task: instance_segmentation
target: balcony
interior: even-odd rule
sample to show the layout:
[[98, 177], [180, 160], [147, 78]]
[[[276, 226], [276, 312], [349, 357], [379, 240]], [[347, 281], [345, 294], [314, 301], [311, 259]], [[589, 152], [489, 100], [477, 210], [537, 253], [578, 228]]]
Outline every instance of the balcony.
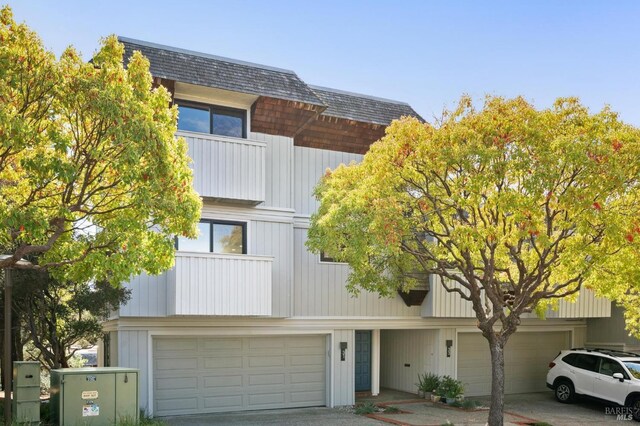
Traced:
[[176, 134], [185, 138], [189, 148], [188, 153], [193, 161], [192, 166], [194, 173], [194, 188], [202, 197], [211, 199], [252, 205], [256, 205], [265, 201], [266, 185], [265, 169], [266, 143], [248, 140], [193, 132], [181, 131]]
[[272, 268], [273, 258], [264, 256], [240, 255], [227, 255], [207, 253], [177, 252], [175, 266], [169, 273], [167, 283], [168, 290], [167, 305], [167, 315], [237, 316], [270, 316], [272, 307]]

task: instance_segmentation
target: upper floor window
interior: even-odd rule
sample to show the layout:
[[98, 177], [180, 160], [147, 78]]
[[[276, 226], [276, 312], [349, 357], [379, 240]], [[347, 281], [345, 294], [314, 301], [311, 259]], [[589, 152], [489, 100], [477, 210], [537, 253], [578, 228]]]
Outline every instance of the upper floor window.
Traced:
[[212, 105], [176, 100], [179, 112], [178, 125], [178, 129], [189, 131], [241, 138], [246, 138], [246, 111], [241, 109], [237, 109]]
[[246, 254], [246, 223], [214, 220], [201, 220], [199, 224], [199, 236], [195, 239], [190, 239], [182, 237], [178, 237], [177, 246], [178, 250], [182, 251], [203, 252], [210, 252], [224, 254]]
[[337, 261], [333, 258], [327, 255], [326, 254], [324, 251], [321, 251], [320, 254], [320, 261], [322, 262], [333, 263], [337, 263]]
[[338, 260], [328, 255], [323, 251], [321, 251], [320, 254], [320, 263], [331, 263], [346, 264], [346, 262], [342, 260]]

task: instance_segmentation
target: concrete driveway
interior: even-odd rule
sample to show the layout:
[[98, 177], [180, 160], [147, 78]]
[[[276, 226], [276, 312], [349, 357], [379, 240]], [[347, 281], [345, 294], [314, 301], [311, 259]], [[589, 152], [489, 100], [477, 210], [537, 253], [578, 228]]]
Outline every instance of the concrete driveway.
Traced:
[[[620, 425], [621, 419], [617, 419], [615, 412], [624, 414], [624, 408], [616, 407], [591, 400], [582, 399], [572, 404], [562, 404], [556, 401], [552, 391], [538, 393], [510, 395], [505, 398], [505, 409], [520, 415], [557, 426], [590, 425]], [[487, 402], [488, 398], [476, 398]]]
[[[395, 414], [376, 413], [375, 419], [356, 415], [351, 408], [340, 408], [336, 409], [320, 408], [287, 409], [200, 415], [161, 418], [169, 425], [281, 425], [286, 426], [299, 425], [326, 426], [349, 425], [360, 426], [389, 424], [415, 426], [433, 426], [445, 424], [466, 425], [485, 425], [487, 417], [487, 410], [467, 411], [416, 399], [402, 401], [392, 401], [381, 404], [395, 406], [404, 412]], [[544, 422], [554, 426], [601, 425], [620, 425], [621, 418], [617, 418], [616, 409], [597, 402], [583, 400], [573, 404], [561, 404], [554, 399], [553, 392], [547, 392], [513, 395], [508, 395], [505, 399], [505, 424], [522, 425]], [[488, 406], [490, 400], [486, 397], [471, 398]]]
[[354, 414], [352, 409], [342, 408], [333, 409], [320, 407], [314, 408], [284, 409], [228, 413], [161, 418], [169, 425], [176, 426], [191, 425], [195, 426], [214, 425], [232, 425], [243, 426], [264, 425], [301, 426], [305, 425], [316, 426], [341, 426], [345, 425], [364, 426], [373, 425], [377, 426], [386, 425], [387, 423]]

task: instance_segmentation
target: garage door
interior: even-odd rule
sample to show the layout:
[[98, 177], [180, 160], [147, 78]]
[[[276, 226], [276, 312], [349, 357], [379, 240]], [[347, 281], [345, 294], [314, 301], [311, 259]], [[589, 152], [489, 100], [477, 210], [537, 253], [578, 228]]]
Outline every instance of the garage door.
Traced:
[[[505, 393], [520, 393], [546, 391], [546, 377], [549, 362], [555, 358], [561, 349], [567, 349], [570, 345], [570, 332], [518, 332], [509, 339], [505, 351]], [[465, 383], [465, 396], [489, 395], [491, 391], [491, 367], [489, 347], [485, 338], [480, 333], [459, 333], [458, 338], [458, 379]]]
[[325, 371], [326, 353], [324, 336], [271, 336], [267, 337], [191, 338], [153, 338], [153, 360], [154, 414], [160, 416], [169, 415], [296, 407], [325, 406]]

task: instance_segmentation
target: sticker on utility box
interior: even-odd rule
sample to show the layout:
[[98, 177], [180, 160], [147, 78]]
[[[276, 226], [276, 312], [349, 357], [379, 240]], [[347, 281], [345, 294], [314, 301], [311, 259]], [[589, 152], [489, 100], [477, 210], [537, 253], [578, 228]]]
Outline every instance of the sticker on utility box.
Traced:
[[84, 417], [95, 416], [99, 416], [99, 406], [95, 404], [90, 404], [86, 405], [83, 405], [82, 416]]
[[97, 399], [98, 397], [98, 391], [82, 391], [81, 398], [85, 400], [92, 399]]

